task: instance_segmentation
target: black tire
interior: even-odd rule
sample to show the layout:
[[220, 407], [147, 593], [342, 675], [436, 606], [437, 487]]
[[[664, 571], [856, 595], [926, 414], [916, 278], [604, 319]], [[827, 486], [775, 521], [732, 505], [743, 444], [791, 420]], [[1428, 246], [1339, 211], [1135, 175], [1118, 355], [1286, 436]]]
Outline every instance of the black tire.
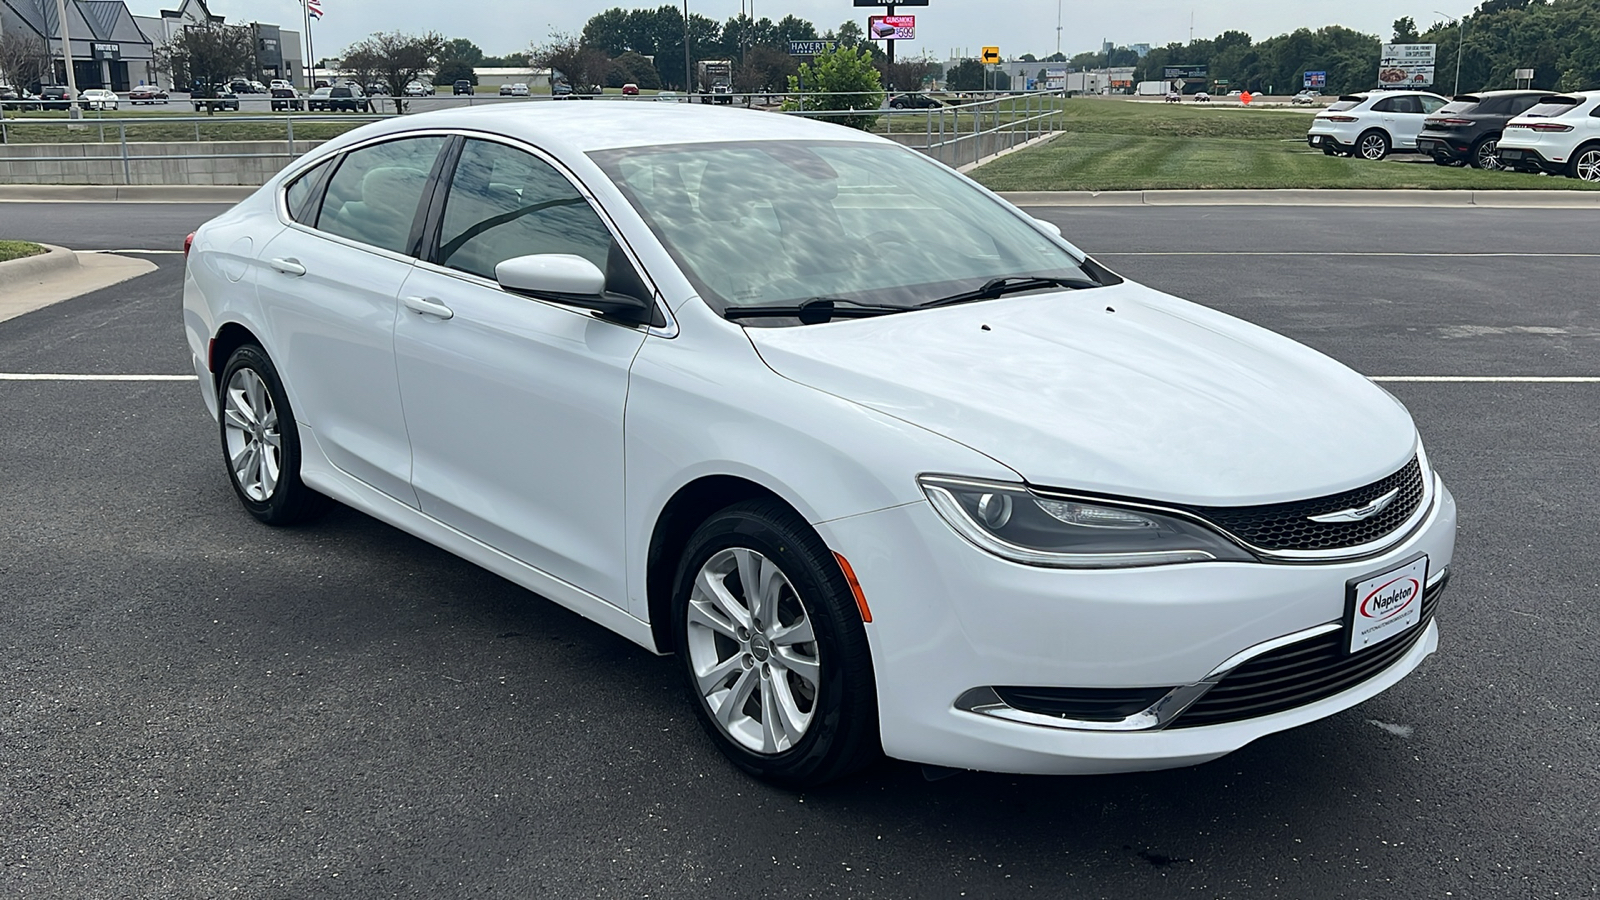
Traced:
[[1504, 164], [1500, 162], [1496, 153], [1498, 144], [1499, 134], [1491, 134], [1482, 138], [1473, 146], [1469, 159], [1469, 164], [1474, 168], [1489, 170], [1497, 170], [1505, 168]]
[[1337, 149], [1333, 146], [1329, 144], [1324, 144], [1322, 147], [1324, 154], [1331, 157], [1339, 155]]
[[1391, 151], [1392, 145], [1387, 133], [1379, 129], [1372, 129], [1360, 134], [1353, 148], [1352, 155], [1371, 161], [1378, 161], [1384, 159]]
[[[271, 360], [260, 346], [245, 344], [230, 356], [219, 381], [219, 439], [230, 482], [243, 506], [261, 522], [275, 526], [287, 526], [311, 520], [325, 512], [331, 504], [329, 498], [308, 488], [300, 479], [301, 451], [295, 418], [280, 378]], [[230, 417], [228, 412], [236, 376], [247, 382], [252, 373], [265, 389], [265, 397], [275, 415], [278, 444], [277, 476], [273, 485], [261, 496], [252, 496], [253, 489], [259, 492], [260, 484], [247, 487], [234, 462], [234, 454], [230, 449]]]
[[[718, 512], [698, 527], [688, 541], [676, 575], [672, 611], [677, 653], [699, 720], [718, 747], [737, 766], [756, 777], [794, 789], [827, 783], [866, 766], [881, 755], [873, 669], [861, 614], [836, 559], [815, 532], [789, 507], [772, 499], [740, 503]], [[801, 646], [813, 648], [817, 675], [808, 728], [789, 748], [766, 754], [742, 745], [717, 721], [697, 678], [690, 632], [690, 604], [696, 579], [712, 559], [729, 550], [753, 551], [775, 565], [792, 589], [775, 608], [797, 610], [809, 621], [815, 641]], [[720, 635], [702, 637], [700, 645], [729, 649], [728, 661], [742, 654], [745, 669], [765, 681], [768, 667], [743, 651], [733, 639]], [[767, 686], [758, 683], [740, 707], [742, 711], [766, 696]], [[739, 673], [735, 668], [725, 679], [736, 696]], [[748, 647], [759, 660], [759, 634], [751, 634]], [[723, 585], [736, 597], [742, 580]], [[775, 662], [776, 678], [790, 678]], [[776, 660], [778, 639], [767, 650]], [[760, 633], [759, 619], [751, 624]]]

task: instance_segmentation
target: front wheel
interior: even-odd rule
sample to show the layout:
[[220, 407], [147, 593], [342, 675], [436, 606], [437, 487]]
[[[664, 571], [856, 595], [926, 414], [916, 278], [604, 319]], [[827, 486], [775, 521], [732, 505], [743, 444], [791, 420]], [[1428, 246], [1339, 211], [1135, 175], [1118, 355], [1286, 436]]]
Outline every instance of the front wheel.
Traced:
[[838, 562], [811, 528], [789, 508], [775, 501], [752, 501], [734, 505], [711, 517], [693, 533], [680, 563], [673, 600], [676, 646], [701, 724], [731, 762], [755, 776], [795, 788], [819, 785], [865, 766], [880, 753], [873, 672], [862, 617]]
[[1375, 161], [1384, 159], [1389, 153], [1391, 148], [1388, 136], [1383, 131], [1373, 130], [1361, 135], [1357, 142], [1356, 149], [1357, 154], [1365, 159]]
[[1591, 145], [1580, 149], [1578, 153], [1574, 155], [1570, 164], [1569, 175], [1574, 178], [1589, 182], [1600, 182], [1600, 145]]
[[272, 525], [290, 525], [308, 520], [324, 512], [331, 501], [309, 488], [300, 479], [301, 450], [294, 416], [280, 378], [271, 360], [260, 347], [246, 344], [235, 351], [222, 372], [219, 396], [221, 442], [232, 484], [243, 506], [260, 521]]

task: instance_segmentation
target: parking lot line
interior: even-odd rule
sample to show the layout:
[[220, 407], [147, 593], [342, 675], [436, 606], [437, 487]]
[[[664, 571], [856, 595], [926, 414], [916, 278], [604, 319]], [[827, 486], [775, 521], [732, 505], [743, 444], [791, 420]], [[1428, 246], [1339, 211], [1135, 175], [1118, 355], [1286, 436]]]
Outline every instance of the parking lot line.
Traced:
[[1462, 383], [1517, 383], [1586, 384], [1600, 383], [1600, 376], [1369, 376], [1370, 381], [1378, 382]]
[[1290, 256], [1317, 257], [1402, 257], [1425, 258], [1600, 258], [1600, 253], [1566, 252], [1413, 252], [1397, 251], [1367, 251], [1351, 252], [1290, 250], [1266, 251], [1087, 251], [1092, 256], [1137, 256], [1141, 257], [1190, 256]]
[[197, 375], [125, 374], [77, 374], [55, 373], [0, 373], [0, 381], [85, 381], [130, 382], [197, 381]]

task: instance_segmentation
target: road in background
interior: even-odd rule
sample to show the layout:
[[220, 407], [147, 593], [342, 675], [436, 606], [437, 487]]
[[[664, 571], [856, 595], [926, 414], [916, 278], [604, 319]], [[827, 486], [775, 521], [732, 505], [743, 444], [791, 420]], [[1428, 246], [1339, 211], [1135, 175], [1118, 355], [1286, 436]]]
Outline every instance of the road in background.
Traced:
[[[0, 893], [10, 896], [891, 897], [1534, 897], [1595, 895], [1600, 812], [1593, 776], [1600, 710], [1594, 694], [1595, 509], [1600, 508], [1600, 385], [1396, 384], [1462, 507], [1456, 574], [1440, 608], [1441, 650], [1408, 679], [1369, 703], [1192, 769], [1085, 779], [966, 774], [929, 784], [916, 766], [887, 762], [849, 781], [799, 795], [738, 775], [699, 731], [674, 664], [443, 552], [346, 508], [307, 528], [265, 529], [239, 509], [193, 382], [0, 382], [0, 834]], [[1600, 375], [1600, 323], [1585, 257], [1444, 258], [1431, 252], [1586, 252], [1593, 214], [1555, 212], [1231, 208], [1035, 210], [1127, 276], [1282, 330], [1370, 373]], [[159, 254], [157, 273], [0, 324], [0, 372], [185, 373], [189, 371], [180, 326], [181, 256]], [[0, 238], [34, 237], [79, 248], [170, 247], [218, 208], [128, 204], [0, 204]]]

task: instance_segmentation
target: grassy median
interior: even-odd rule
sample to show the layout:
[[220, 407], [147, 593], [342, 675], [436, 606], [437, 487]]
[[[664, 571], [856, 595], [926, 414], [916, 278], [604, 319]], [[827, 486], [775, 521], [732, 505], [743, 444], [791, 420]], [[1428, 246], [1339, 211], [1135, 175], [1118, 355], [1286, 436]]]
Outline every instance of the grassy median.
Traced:
[[1412, 154], [1398, 154], [1382, 162], [1327, 156], [1303, 143], [1312, 113], [1303, 110], [1181, 106], [1127, 101], [1086, 99], [1065, 101], [1064, 132], [1046, 144], [1007, 155], [975, 170], [971, 175], [990, 189], [1010, 191], [1083, 191], [1190, 189], [1555, 189], [1596, 190], [1600, 186], [1560, 177], [1437, 166]]
[[23, 241], [0, 240], [0, 262], [4, 262], [36, 255], [46, 252], [45, 248], [37, 244]]

